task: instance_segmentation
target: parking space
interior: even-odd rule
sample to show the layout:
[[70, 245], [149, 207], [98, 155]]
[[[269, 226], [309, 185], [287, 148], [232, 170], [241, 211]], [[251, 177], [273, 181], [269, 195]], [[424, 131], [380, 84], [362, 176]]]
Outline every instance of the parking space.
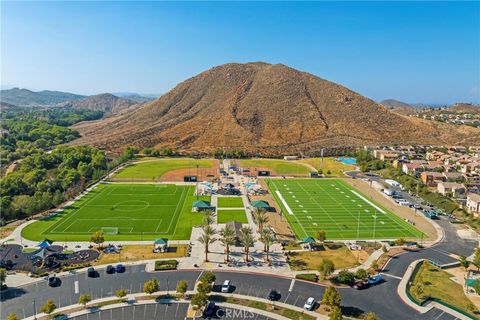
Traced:
[[140, 320], [161, 319], [170, 319], [174, 320], [179, 319], [184, 319], [186, 315], [188, 307], [188, 303], [174, 303], [170, 304], [148, 304], [128, 306], [102, 311], [101, 311], [72, 318], [78, 320], [132, 320], [136, 319]]

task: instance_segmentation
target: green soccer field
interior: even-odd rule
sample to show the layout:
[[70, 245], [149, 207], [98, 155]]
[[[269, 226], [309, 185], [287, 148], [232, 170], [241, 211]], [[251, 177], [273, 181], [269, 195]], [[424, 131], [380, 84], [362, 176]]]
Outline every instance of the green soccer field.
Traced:
[[[75, 203], [63, 213], [46, 220], [40, 220], [26, 227], [22, 232], [22, 236], [28, 239], [37, 240], [47, 239], [68, 241], [79, 240], [88, 241], [95, 231], [104, 230], [107, 240], [148, 240], [163, 237], [171, 239], [189, 239], [192, 227], [202, 223], [202, 214], [195, 212], [191, 212], [191, 205], [195, 199], [193, 186], [184, 186], [161, 184], [151, 185], [141, 184], [104, 184], [98, 186], [84, 197]], [[117, 234], [108, 234], [107, 229], [119, 230]], [[200, 197], [204, 200], [210, 201], [210, 197]]]
[[418, 238], [423, 234], [415, 228], [339, 179], [268, 179], [267, 183], [271, 192], [282, 209], [283, 213], [296, 235], [299, 239], [309, 236], [315, 237], [318, 230], [325, 230], [329, 240], [353, 240], [360, 239], [364, 240], [375, 239]]

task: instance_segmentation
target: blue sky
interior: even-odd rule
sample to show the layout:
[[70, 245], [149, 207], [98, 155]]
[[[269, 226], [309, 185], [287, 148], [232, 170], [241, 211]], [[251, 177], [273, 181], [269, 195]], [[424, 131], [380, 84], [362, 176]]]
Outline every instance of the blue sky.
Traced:
[[478, 102], [480, 93], [480, 2], [295, 2], [227, 2], [181, 2], [134, 2], [44, 2], [1, 2], [1, 66], [2, 86], [17, 86], [35, 89], [61, 90], [85, 94], [117, 92], [164, 93], [182, 81], [213, 66], [229, 62], [263, 61], [273, 63], [282, 63], [344, 85], [375, 100], [394, 98], [408, 102], [449, 103], [457, 101]]

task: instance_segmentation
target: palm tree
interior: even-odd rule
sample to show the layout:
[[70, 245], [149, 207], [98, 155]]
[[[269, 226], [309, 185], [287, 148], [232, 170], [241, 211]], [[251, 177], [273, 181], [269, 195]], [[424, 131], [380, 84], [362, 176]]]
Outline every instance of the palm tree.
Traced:
[[230, 251], [229, 250], [230, 246], [234, 245], [235, 243], [235, 231], [232, 226], [228, 225], [226, 225], [223, 230], [220, 231], [221, 238], [220, 241], [226, 248], [226, 261], [229, 262], [229, 255]]
[[204, 245], [205, 249], [205, 262], [208, 262], [208, 258], [209, 246], [211, 244], [217, 240], [214, 236], [217, 232], [209, 225], [205, 225], [202, 227], [203, 233], [198, 239], [198, 241]]
[[213, 210], [208, 210], [204, 212], [203, 221], [203, 225], [211, 225], [213, 222], [213, 217], [215, 213]]
[[270, 246], [275, 240], [275, 238], [273, 234], [270, 230], [266, 229], [265, 228], [262, 232], [261, 236], [262, 236], [260, 240], [264, 243], [264, 250], [266, 253], [266, 259], [268, 263], [269, 261], [269, 252]]
[[266, 223], [268, 223], [269, 219], [267, 215], [267, 213], [265, 209], [261, 208], [256, 208], [253, 213], [253, 216], [255, 221], [257, 225], [257, 233], [258, 231], [261, 235], [262, 234], [263, 228]]
[[250, 261], [249, 260], [249, 248], [253, 246], [255, 241], [252, 230], [250, 227], [242, 227], [240, 230], [240, 240], [244, 247], [246, 256], [246, 262]]

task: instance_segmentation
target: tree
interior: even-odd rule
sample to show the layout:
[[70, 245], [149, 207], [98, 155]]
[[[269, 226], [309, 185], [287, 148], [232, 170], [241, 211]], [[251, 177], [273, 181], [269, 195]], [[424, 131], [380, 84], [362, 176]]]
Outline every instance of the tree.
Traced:
[[473, 259], [472, 260], [473, 264], [478, 268], [476, 269], [480, 269], [480, 247], [477, 247], [474, 253]]
[[377, 271], [379, 267], [377, 262], [375, 261], [374, 260], [371, 264], [371, 266], [370, 266], [372, 270]]
[[337, 289], [332, 286], [328, 286], [330, 287], [327, 287], [324, 293], [322, 298], [322, 302], [326, 305], [330, 307], [334, 307], [335, 306], [339, 307], [341, 302], [341, 298], [339, 293]]
[[354, 284], [355, 278], [355, 274], [347, 270], [343, 270], [339, 272], [338, 277], [338, 281], [343, 284], [352, 285]]
[[81, 294], [79, 298], [78, 303], [83, 305], [84, 307], [92, 300], [90, 295], [85, 294]]
[[194, 294], [191, 299], [191, 302], [192, 306], [195, 310], [199, 308], [204, 307], [208, 302], [208, 298], [206, 294], [202, 292], [201, 292]]
[[6, 319], [7, 320], [19, 320], [18, 316], [14, 313], [12, 313], [8, 315]]
[[323, 245], [325, 240], [327, 239], [326, 232], [327, 231], [321, 230], [317, 232], [316, 237], [319, 242]]
[[356, 271], [355, 276], [356, 278], [362, 280], [366, 280], [368, 276], [367, 271], [365, 269], [361, 268], [360, 268]]
[[91, 237], [91, 242], [95, 243], [95, 244], [99, 245], [104, 242], [104, 236], [102, 231], [100, 230], [98, 231], [96, 231]]
[[245, 261], [249, 263], [249, 253], [250, 247], [254, 246], [255, 238], [254, 240], [252, 229], [249, 227], [242, 227], [240, 230], [240, 241], [244, 247], [245, 253]]
[[261, 237], [260, 242], [261, 240], [264, 244], [264, 251], [266, 254], [266, 261], [269, 262], [269, 254], [270, 246], [274, 241], [275, 239], [271, 231], [267, 229], [263, 229], [261, 235]]
[[116, 290], [115, 294], [118, 298], [122, 298], [126, 296], [127, 294], [127, 290], [125, 289], [119, 289], [117, 290]]
[[199, 279], [200, 283], [201, 282], [212, 284], [211, 283], [215, 282], [216, 278], [215, 274], [213, 272], [209, 271], [205, 271]]
[[188, 285], [187, 281], [183, 280], [181, 280], [177, 283], [176, 292], [184, 296], [187, 291], [188, 287]]
[[56, 308], [56, 306], [53, 300], [51, 299], [50, 299], [42, 306], [41, 311], [47, 314], [51, 314]]
[[465, 270], [466, 272], [468, 268], [470, 263], [469, 262], [466, 258], [465, 256], [461, 255], [459, 260], [460, 264]]
[[198, 292], [207, 294], [211, 292], [212, 288], [212, 283], [210, 282], [199, 282], [197, 286], [197, 290]]
[[329, 319], [332, 320], [343, 320], [342, 311], [341, 313], [341, 308], [337, 306], [333, 306], [329, 314]]
[[366, 320], [380, 320], [376, 314], [372, 312], [368, 312], [363, 319]]
[[203, 225], [211, 225], [214, 221], [213, 217], [214, 217], [215, 212], [212, 210], [206, 210], [205, 212], [204, 210], [203, 221]]
[[333, 273], [335, 269], [334, 263], [330, 260], [328, 259], [323, 259], [318, 269], [320, 274], [321, 274], [324, 279]]
[[220, 242], [225, 246], [226, 250], [226, 261], [229, 262], [230, 245], [231, 246], [235, 245], [235, 231], [232, 226], [228, 225], [226, 225], [224, 229], [220, 231], [220, 237], [221, 235]]
[[159, 283], [157, 279], [156, 278], [152, 278], [144, 283], [143, 289], [145, 293], [149, 294], [153, 294], [153, 293], [158, 291], [159, 289]]
[[253, 212], [253, 216], [256, 224], [257, 224], [257, 232], [262, 233], [264, 226], [269, 220], [266, 210], [263, 208], [255, 208]]
[[202, 234], [198, 239], [199, 242], [204, 245], [205, 258], [205, 262], [208, 262], [208, 256], [209, 248], [210, 244], [211, 244], [216, 241], [216, 237], [215, 239], [214, 236], [216, 233], [212, 226], [208, 225], [204, 225], [202, 228], [203, 233]]

